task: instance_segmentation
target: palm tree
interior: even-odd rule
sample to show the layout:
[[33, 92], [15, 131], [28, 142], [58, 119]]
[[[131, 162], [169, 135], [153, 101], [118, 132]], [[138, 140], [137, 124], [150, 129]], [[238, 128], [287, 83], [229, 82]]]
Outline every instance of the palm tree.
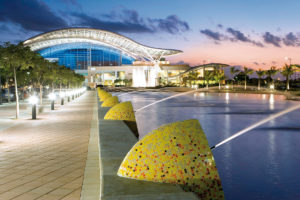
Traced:
[[188, 76], [189, 77], [189, 81], [190, 79], [192, 83], [193, 80], [194, 84], [194, 86], [197, 79], [198, 79], [199, 73], [195, 71], [191, 71], [193, 72], [190, 72]]
[[245, 76], [245, 84], [244, 88], [246, 91], [247, 87], [247, 76], [253, 73], [253, 70], [246, 67], [244, 67], [244, 69], [243, 73]]
[[206, 87], [208, 90], [209, 82], [209, 81], [213, 79], [214, 75], [214, 71], [210, 71], [206, 70], [208, 71], [204, 71], [204, 78], [206, 83]]
[[[240, 70], [236, 69], [234, 68], [236, 67], [231, 67], [230, 70], [230, 72], [233, 78], [233, 82], [234, 82], [234, 78], [236, 73], [240, 72]], [[233, 89], [233, 85], [232, 83], [232, 87]]]
[[237, 69], [234, 68], [236, 67], [231, 67], [230, 70], [231, 75], [234, 77], [235, 74], [241, 71]]
[[256, 69], [256, 73], [258, 77], [258, 90], [260, 90], [261, 86], [261, 78], [266, 75], [266, 71], [265, 71], [261, 69], [257, 70]]
[[216, 70], [214, 74], [214, 77], [215, 81], [219, 83], [219, 91], [221, 88], [221, 81], [225, 80], [225, 78], [224, 71], [222, 70]]
[[266, 72], [267, 75], [270, 81], [271, 79], [273, 84], [274, 82], [274, 81], [272, 77], [276, 75], [278, 72], [278, 71], [275, 66], [271, 66], [273, 67], [270, 67], [270, 69], [266, 71]]
[[281, 72], [282, 75], [286, 77], [286, 90], [289, 90], [289, 84], [290, 78], [292, 75], [293, 74], [294, 74], [293, 66], [292, 65], [288, 65], [286, 63]]

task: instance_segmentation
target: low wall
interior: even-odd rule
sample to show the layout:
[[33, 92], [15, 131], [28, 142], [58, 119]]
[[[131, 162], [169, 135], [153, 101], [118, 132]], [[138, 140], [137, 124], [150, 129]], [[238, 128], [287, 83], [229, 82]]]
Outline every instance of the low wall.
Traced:
[[125, 178], [117, 176], [117, 172], [120, 165], [127, 153], [137, 141], [137, 139], [123, 121], [111, 120], [103, 120], [104, 117], [109, 108], [105, 108], [101, 107], [101, 101], [98, 104], [99, 132], [100, 170], [100, 199], [105, 200], [133, 200], [137, 199], [156, 200], [156, 199], [165, 200], [169, 199], [176, 200], [198, 199], [194, 193], [183, 191], [180, 186], [168, 184], [143, 181]]

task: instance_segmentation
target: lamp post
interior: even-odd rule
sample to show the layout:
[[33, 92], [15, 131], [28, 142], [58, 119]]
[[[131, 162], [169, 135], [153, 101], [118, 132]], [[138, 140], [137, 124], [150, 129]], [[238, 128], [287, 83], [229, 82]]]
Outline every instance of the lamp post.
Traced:
[[64, 92], [60, 92], [61, 104], [62, 105], [64, 105], [64, 101], [65, 93]]
[[36, 96], [32, 96], [29, 98], [29, 102], [32, 106], [32, 119], [36, 119], [36, 106], [38, 102], [38, 98]]
[[51, 101], [51, 110], [54, 110], [54, 102], [56, 98], [56, 94], [54, 93], [50, 93], [48, 96]]
[[67, 91], [66, 96], [67, 94], [67, 101], [70, 102], [70, 94], [71, 96], [70, 91]]
[[[287, 60], [289, 60], [289, 66], [291, 66], [291, 61], [292, 59], [291, 58], [286, 56], [284, 59]], [[297, 79], [297, 76], [295, 72], [295, 79]]]

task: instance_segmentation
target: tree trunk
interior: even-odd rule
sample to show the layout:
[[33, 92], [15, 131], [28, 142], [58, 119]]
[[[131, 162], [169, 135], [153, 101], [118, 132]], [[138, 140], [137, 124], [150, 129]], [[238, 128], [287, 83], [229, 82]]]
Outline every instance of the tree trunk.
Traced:
[[39, 81], [39, 86], [40, 92], [39, 97], [40, 95], [40, 105], [42, 106], [43, 101], [42, 98], [43, 100], [43, 96], [42, 87], [43, 89], [42, 83], [41, 85]]
[[258, 90], [260, 90], [261, 86], [261, 79], [259, 77], [258, 82]]
[[286, 89], [289, 90], [289, 76], [287, 76], [286, 79]]
[[8, 88], [8, 103], [12, 102], [11, 101], [10, 96], [10, 90], [9, 83], [9, 79], [10, 78], [6, 77], [6, 84]]
[[16, 105], [16, 119], [20, 118], [19, 117], [19, 99], [18, 95], [17, 82], [16, 73], [16, 69], [14, 66], [14, 76], [15, 90]]
[[219, 91], [221, 89], [221, 85], [219, 80]]
[[60, 82], [60, 94], [62, 89], [62, 84]]
[[209, 86], [208, 80], [206, 84], [206, 89], [208, 89], [208, 84]]
[[54, 83], [52, 81], [52, 92], [54, 92]]
[[246, 90], [247, 89], [247, 85], [246, 74], [245, 77], [245, 84], [244, 89]]

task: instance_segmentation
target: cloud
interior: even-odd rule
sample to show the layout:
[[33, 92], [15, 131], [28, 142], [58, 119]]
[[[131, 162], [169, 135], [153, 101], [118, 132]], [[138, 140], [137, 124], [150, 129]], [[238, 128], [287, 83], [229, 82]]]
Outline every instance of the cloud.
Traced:
[[222, 24], [218, 24], [217, 27], [217, 28], [221, 28], [222, 30], [223, 26]]
[[166, 18], [149, 18], [145, 19], [139, 16], [138, 12], [134, 10], [123, 9], [122, 11], [118, 12], [113, 11], [108, 14], [102, 15], [102, 19], [90, 16], [86, 14], [82, 13], [71, 13], [71, 16], [75, 17], [76, 21], [73, 25], [81, 26], [85, 26], [103, 29], [108, 30], [115, 32], [138, 33], [144, 33], [165, 32], [171, 34], [179, 34], [190, 30], [189, 24], [182, 20], [180, 20], [178, 16], [174, 15], [167, 16]]
[[151, 26], [155, 25], [157, 28], [158, 29], [164, 32], [166, 32], [172, 34], [177, 34], [183, 32], [189, 31], [190, 29], [190, 28], [187, 22], [180, 20], [178, 16], [176, 15], [171, 15], [163, 19], [148, 19], [148, 21], [153, 25]]
[[83, 13], [72, 13], [71, 15], [77, 19], [77, 22], [72, 25], [78, 26], [82, 26], [96, 28], [107, 30], [115, 32], [139, 33], [151, 33], [154, 31], [153, 30], [145, 25], [146, 24], [137, 23], [133, 21], [111, 21], [101, 20], [97, 18], [89, 16]]
[[74, 6], [75, 6], [79, 8], [80, 9], [82, 9], [82, 7], [77, 0], [60, 0], [68, 6], [71, 6], [69, 5]]
[[257, 62], [253, 62], [253, 64], [258, 65], [260, 64]]
[[248, 38], [241, 32], [237, 30], [235, 30], [232, 28], [227, 28], [227, 32], [231, 33], [234, 37], [235, 39], [241, 41], [246, 42], [250, 42], [252, 41]]
[[179, 61], [171, 64], [176, 65], [188, 65], [190, 64], [182, 60]]
[[205, 35], [211, 39], [219, 41], [222, 39], [222, 34], [218, 33], [220, 32], [215, 32], [209, 29], [203, 29], [205, 30], [200, 30], [200, 34], [201, 33]]
[[[264, 47], [264, 45], [260, 42], [259, 42], [252, 40], [244, 35], [243, 33], [230, 27], [226, 29], [226, 32], [230, 34], [230, 36], [224, 34], [219, 32], [213, 31], [209, 29], [200, 30], [200, 34], [201, 33], [205, 35], [209, 38], [214, 40], [215, 44], [221, 44], [218, 42], [223, 41], [227, 41], [236, 42], [238, 41], [250, 43], [256, 46], [260, 47]], [[221, 26], [223, 27], [222, 24]]]
[[0, 22], [10, 22], [15, 24], [19, 24], [23, 29], [31, 31], [43, 31], [41, 32], [49, 31], [55, 29], [67, 27], [67, 23], [60, 17], [55, 14], [46, 4], [41, 1], [34, 0], [28, 1], [22, 1], [0, 0]]
[[291, 32], [287, 34], [286, 35], [283, 39], [282, 38], [284, 44], [287, 46], [298, 46], [300, 45], [299, 42], [298, 38]]
[[8, 26], [4, 24], [0, 24], [0, 32], [6, 32], [10, 31], [10, 30]]
[[[177, 15], [170, 15], [165, 18], [142, 18], [136, 10], [123, 9], [117, 13], [113, 11], [107, 14], [97, 15], [100, 17], [96, 17], [80, 12], [63, 12], [55, 13], [42, 1], [38, 0], [22, 1], [0, 0], [0, 22], [18, 25], [25, 31], [41, 32], [45, 32], [53, 30], [72, 26], [88, 27], [109, 30], [114, 32], [133, 33], [146, 33], [163, 32], [171, 34], [179, 34], [190, 30], [189, 24], [185, 21], [181, 20]], [[61, 0], [64, 4], [69, 5], [80, 6], [77, 0]]]
[[262, 47], [263, 47], [263, 44], [259, 42], [257, 42], [253, 40], [252, 40], [244, 35], [243, 33], [238, 30], [236, 30], [232, 28], [228, 28], [225, 30], [233, 36], [233, 40], [251, 43], [257, 46]]
[[267, 43], [272, 44], [277, 47], [281, 47], [280, 42], [281, 42], [281, 38], [274, 35], [269, 32], [265, 32], [265, 34], [263, 36], [264, 42]]
[[[214, 44], [221, 44], [223, 40], [224, 41], [235, 42], [239, 42], [250, 43], [258, 47], [265, 47], [267, 43], [268, 44], [272, 44], [276, 47], [281, 47], [282, 45], [294, 47], [300, 47], [300, 34], [290, 32], [283, 36], [277, 36], [267, 31], [262, 34], [255, 34], [261, 37], [261, 41], [256, 41], [252, 39], [249, 35], [247, 35], [240, 31], [230, 27], [225, 27], [221, 24], [218, 24], [216, 28], [219, 28], [219, 31], [214, 31], [210, 29], [203, 29], [199, 32], [207, 36], [208, 38], [213, 40]], [[254, 31], [251, 32], [255, 33]]]

